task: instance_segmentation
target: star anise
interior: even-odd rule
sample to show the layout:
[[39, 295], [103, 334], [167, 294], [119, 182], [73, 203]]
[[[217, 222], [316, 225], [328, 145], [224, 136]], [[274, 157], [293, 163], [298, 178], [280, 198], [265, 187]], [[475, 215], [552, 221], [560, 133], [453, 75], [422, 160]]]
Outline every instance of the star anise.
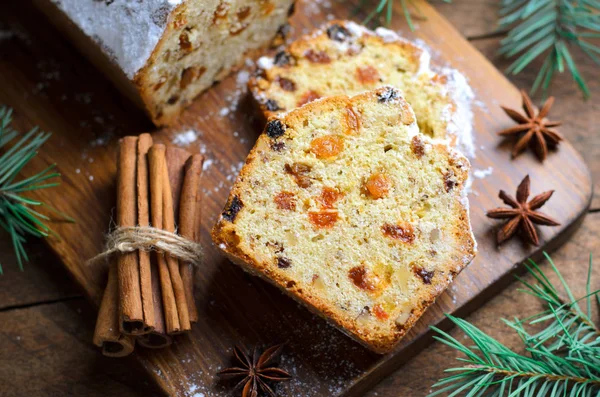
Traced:
[[548, 148], [555, 148], [563, 138], [557, 131], [551, 128], [561, 125], [561, 121], [550, 121], [546, 119], [550, 109], [554, 102], [554, 97], [550, 97], [543, 105], [539, 113], [534, 106], [530, 98], [525, 91], [521, 91], [524, 114], [512, 109], [502, 106], [502, 108], [511, 119], [518, 123], [518, 125], [498, 132], [498, 135], [505, 136], [515, 135], [519, 137], [513, 149], [512, 154], [513, 158], [522, 152], [528, 144], [532, 146], [539, 159], [542, 161], [546, 159], [548, 152]]
[[242, 397], [257, 397], [260, 390], [271, 397], [276, 397], [276, 394], [266, 381], [285, 381], [291, 379], [291, 375], [282, 369], [270, 365], [275, 361], [282, 351], [284, 345], [277, 345], [267, 349], [259, 356], [256, 348], [254, 349], [252, 357], [247, 354], [238, 346], [234, 346], [234, 355], [237, 366], [231, 367], [218, 372], [218, 375], [223, 378], [242, 378], [240, 382], [236, 385], [235, 389], [242, 388]]
[[486, 215], [491, 218], [498, 219], [510, 219], [499, 230], [497, 234], [497, 243], [500, 244], [512, 237], [520, 228], [524, 237], [531, 243], [535, 245], [539, 245], [539, 238], [534, 224], [549, 226], [556, 226], [560, 225], [559, 223], [548, 216], [536, 210], [543, 206], [550, 198], [554, 192], [553, 190], [542, 193], [534, 197], [528, 202], [527, 201], [530, 194], [530, 179], [528, 174], [517, 187], [516, 200], [500, 189], [499, 196], [503, 202], [513, 208], [497, 208], [488, 211]]

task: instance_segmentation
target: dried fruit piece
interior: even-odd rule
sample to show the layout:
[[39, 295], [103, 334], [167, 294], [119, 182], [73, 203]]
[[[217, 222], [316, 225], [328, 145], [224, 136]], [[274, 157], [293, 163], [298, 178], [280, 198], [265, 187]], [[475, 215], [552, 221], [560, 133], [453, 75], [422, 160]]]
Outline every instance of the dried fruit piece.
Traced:
[[321, 192], [317, 200], [321, 205], [321, 209], [333, 209], [335, 203], [344, 195], [336, 189], [328, 187], [324, 187]]
[[268, 122], [265, 130], [268, 137], [272, 139], [278, 138], [278, 137], [282, 136], [285, 132], [285, 127], [283, 123], [278, 119], [273, 119]]
[[369, 197], [373, 199], [379, 199], [384, 197], [388, 195], [392, 182], [388, 176], [382, 173], [375, 173], [370, 176], [367, 180], [365, 184], [365, 189]]
[[360, 118], [351, 106], [346, 107], [345, 119], [347, 127], [345, 133], [351, 135], [355, 135], [359, 130], [361, 125]]
[[199, 73], [198, 69], [195, 67], [188, 67], [182, 71], [180, 83], [180, 89], [184, 89], [190, 84], [198, 77]]
[[250, 14], [250, 7], [248, 6], [244, 6], [239, 9], [236, 14], [238, 18], [239, 21], [242, 21], [246, 19]]
[[348, 276], [357, 287], [364, 290], [371, 291], [375, 291], [375, 286], [369, 279], [367, 275], [367, 271], [364, 265], [360, 266], [354, 267], [349, 270]]
[[282, 269], [286, 269], [290, 267], [291, 265], [291, 261], [287, 258], [283, 257], [279, 257], [277, 262], [277, 266]]
[[317, 158], [321, 159], [325, 159], [332, 158], [338, 155], [343, 150], [344, 146], [344, 140], [341, 136], [333, 135], [328, 135], [326, 136], [318, 137], [313, 140], [310, 145], [310, 150]]
[[293, 92], [296, 90], [296, 85], [293, 81], [289, 79], [284, 77], [279, 76], [278, 75], [277, 80], [280, 86], [284, 91]]
[[299, 107], [311, 102], [321, 97], [320, 94], [312, 90], [309, 90], [304, 94], [298, 102], [297, 105]]
[[274, 111], [281, 110], [281, 109], [275, 100], [271, 99], [268, 99], [264, 104], [266, 109], [270, 111]]
[[192, 44], [189, 39], [188, 33], [185, 31], [180, 34], [179, 39], [179, 46], [182, 50], [187, 52], [191, 51], [193, 47]]
[[381, 305], [382, 304], [377, 304], [373, 307], [372, 311], [376, 318], [380, 320], [386, 320], [389, 318], [389, 314], [385, 311]]
[[400, 240], [407, 243], [412, 243], [415, 238], [413, 225], [406, 223], [401, 224], [403, 225], [386, 224], [382, 227], [382, 231], [385, 236], [395, 239]]
[[342, 26], [338, 24], [334, 24], [327, 28], [327, 34], [330, 39], [341, 42], [345, 41], [347, 38], [351, 36], [351, 34], [349, 30]]
[[455, 187], [457, 183], [454, 179], [454, 170], [450, 169], [445, 173], [444, 174], [444, 185], [446, 192], [450, 192]]
[[282, 210], [296, 210], [296, 202], [294, 193], [285, 191], [282, 191], [275, 196], [274, 201], [278, 208]]
[[362, 84], [372, 84], [380, 81], [380, 76], [376, 68], [369, 65], [364, 67], [358, 67], [356, 70], [356, 77], [358, 81]]
[[297, 163], [293, 163], [292, 165], [286, 164], [285, 167], [285, 172], [293, 176], [296, 182], [300, 187], [305, 188], [309, 187], [312, 183], [311, 178], [306, 175], [311, 171], [311, 167], [305, 164]]
[[308, 213], [309, 217], [309, 221], [315, 226], [321, 228], [330, 228], [334, 226], [338, 219], [338, 215], [337, 211], [327, 211], [311, 212]]
[[417, 158], [421, 158], [425, 153], [425, 148], [424, 143], [421, 138], [416, 135], [412, 138], [411, 143], [411, 148], [412, 152], [416, 155]]
[[399, 93], [397, 90], [390, 87], [386, 87], [385, 91], [382, 92], [377, 94], [378, 98], [379, 103], [385, 103], [396, 100], [400, 97]]
[[424, 283], [429, 285], [431, 282], [434, 276], [435, 272], [433, 271], [428, 271], [423, 268], [419, 266], [413, 266], [413, 270], [416, 275], [421, 278]]
[[275, 142], [271, 144], [271, 149], [275, 151], [279, 152], [285, 149], [286, 147], [285, 142]]
[[218, 23], [220, 19], [221, 20], [227, 17], [230, 5], [229, 3], [222, 1], [221, 1], [219, 5], [217, 7], [213, 15], [213, 19], [212, 21], [213, 25]]
[[323, 51], [315, 51], [311, 49], [304, 53], [304, 55], [310, 62], [317, 63], [326, 64], [331, 62], [331, 59], [327, 53]]
[[222, 213], [222, 217], [228, 221], [233, 223], [235, 219], [240, 210], [244, 207], [242, 202], [237, 195], [233, 197], [233, 198], [227, 207], [227, 209]]
[[292, 60], [292, 56], [288, 53], [284, 51], [279, 51], [274, 57], [274, 58], [273, 62], [275, 66], [285, 66], [290, 64]]

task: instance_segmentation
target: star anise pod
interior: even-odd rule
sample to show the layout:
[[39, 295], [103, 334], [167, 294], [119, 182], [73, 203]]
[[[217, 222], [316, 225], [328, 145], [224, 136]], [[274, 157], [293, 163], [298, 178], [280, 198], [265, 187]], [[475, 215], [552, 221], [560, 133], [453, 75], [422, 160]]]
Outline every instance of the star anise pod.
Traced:
[[517, 187], [516, 200], [500, 189], [499, 196], [503, 202], [513, 208], [497, 208], [488, 211], [486, 215], [491, 218], [498, 219], [510, 219], [499, 230], [497, 234], [497, 243], [500, 244], [511, 238], [520, 228], [524, 237], [531, 243], [535, 245], [539, 245], [539, 238], [534, 224], [549, 226], [556, 226], [560, 225], [559, 223], [548, 216], [536, 210], [543, 206], [550, 198], [554, 192], [553, 190], [542, 193], [534, 197], [528, 202], [527, 201], [530, 194], [530, 179], [528, 174]]
[[563, 138], [557, 131], [551, 128], [561, 125], [561, 121], [550, 121], [546, 119], [550, 109], [554, 102], [554, 97], [550, 97], [543, 105], [539, 113], [534, 106], [530, 98], [525, 91], [521, 91], [524, 114], [512, 109], [502, 106], [502, 108], [511, 119], [518, 123], [518, 125], [498, 132], [498, 135], [505, 136], [516, 135], [518, 139], [513, 149], [512, 154], [513, 158], [520, 154], [528, 144], [532, 146], [539, 159], [542, 161], [546, 159], [548, 152], [548, 148], [555, 148]]
[[277, 345], [267, 349], [259, 356], [256, 348], [254, 349], [252, 357], [247, 354], [238, 346], [234, 346], [234, 354], [236, 363], [234, 367], [227, 368], [219, 372], [218, 375], [223, 378], [242, 378], [239, 383], [235, 386], [235, 389], [242, 388], [242, 397], [257, 397], [260, 390], [271, 397], [276, 397], [274, 390], [265, 381], [285, 381], [291, 379], [291, 375], [284, 370], [271, 365], [282, 352], [283, 345]]

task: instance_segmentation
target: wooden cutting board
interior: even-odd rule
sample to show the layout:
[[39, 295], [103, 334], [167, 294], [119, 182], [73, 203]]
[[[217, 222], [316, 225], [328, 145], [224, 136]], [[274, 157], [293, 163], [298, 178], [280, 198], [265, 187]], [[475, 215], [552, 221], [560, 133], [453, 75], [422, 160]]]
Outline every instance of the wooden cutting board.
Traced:
[[[396, 352], [383, 356], [367, 351], [263, 281], [250, 276], [220, 256], [210, 240], [209, 231], [222, 208], [233, 180], [262, 127], [253, 118], [250, 102], [242, 83], [245, 73], [234, 74], [199, 97], [185, 113], [177, 126], [157, 131], [134, 106], [122, 97], [28, 2], [9, 0], [0, 6], [0, 12], [16, 35], [0, 43], [0, 102], [16, 109], [15, 127], [24, 130], [36, 125], [55, 133], [26, 171], [28, 175], [55, 162], [63, 176], [62, 187], [32, 194], [77, 219], [77, 224], [53, 223], [54, 230], [63, 238], [47, 241], [91, 300], [99, 302], [104, 281], [97, 270], [84, 266], [85, 260], [99, 252], [114, 209], [116, 143], [119, 136], [154, 130], [155, 140], [170, 143], [181, 133], [191, 129], [200, 135], [188, 148], [192, 151], [202, 151], [208, 159], [203, 181], [205, 195], [202, 234], [206, 260], [196, 279], [196, 295], [201, 319], [191, 335], [178, 338], [175, 346], [159, 351], [135, 350], [140, 362], [168, 394], [186, 396], [219, 396], [228, 394], [228, 385], [219, 383], [215, 373], [229, 363], [234, 343], [249, 348], [287, 342], [281, 365], [293, 374], [294, 380], [279, 387], [280, 395], [299, 396], [359, 395], [420, 350], [430, 341], [428, 325], [443, 323], [444, 312], [464, 314], [482, 304], [506, 281], [511, 270], [527, 257], [557, 248], [579, 224], [590, 202], [592, 193], [590, 173], [580, 156], [567, 141], [542, 165], [531, 153], [510, 160], [510, 143], [502, 142], [494, 133], [512, 124], [498, 105], [519, 106], [519, 91], [427, 3], [418, 2], [425, 19], [419, 20], [416, 34], [409, 33], [397, 1], [393, 28], [408, 37], [420, 39], [434, 50], [434, 62], [447, 64], [465, 73], [477, 95], [474, 127], [477, 150], [472, 169], [492, 173], [484, 178], [475, 178], [470, 196], [472, 223], [479, 246], [479, 256], [454, 282], [403, 341]], [[559, 227], [540, 229], [543, 247], [528, 247], [515, 240], [498, 249], [494, 241], [496, 222], [485, 218], [485, 210], [499, 205], [498, 189], [512, 192], [527, 173], [532, 176], [532, 193], [557, 189], [544, 210], [563, 224]], [[300, 1], [293, 22], [296, 36], [332, 18], [350, 18], [354, 2], [337, 3], [324, 1]]]

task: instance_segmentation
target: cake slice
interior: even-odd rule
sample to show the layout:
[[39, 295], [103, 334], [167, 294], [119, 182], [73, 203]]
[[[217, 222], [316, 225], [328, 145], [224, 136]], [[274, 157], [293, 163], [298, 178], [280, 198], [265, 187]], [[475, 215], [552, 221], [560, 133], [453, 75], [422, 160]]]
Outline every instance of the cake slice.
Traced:
[[251, 92], [267, 118], [283, 111], [288, 111], [320, 97], [343, 94], [352, 95], [387, 84], [399, 88], [415, 112], [421, 132], [435, 138], [447, 139], [468, 155], [473, 155], [473, 145], [471, 133], [472, 116], [470, 105], [473, 94], [465, 79], [458, 71], [448, 68], [430, 67], [430, 54], [425, 48], [398, 36], [395, 32], [382, 28], [372, 31], [351, 21], [332, 21], [321, 29], [300, 38], [272, 57], [259, 58], [257, 74], [249, 83]]
[[412, 109], [393, 87], [383, 87], [354, 97], [340, 96], [325, 98], [269, 120], [232, 189], [226, 206], [212, 232], [213, 240], [231, 260], [253, 274], [261, 276], [339, 327], [345, 333], [377, 352], [386, 352], [392, 349], [462, 269], [473, 259], [475, 249], [464, 186], [470, 165], [466, 158], [446, 144], [433, 141], [420, 133]]
[[86, 55], [116, 83], [118, 87], [148, 113], [155, 124], [164, 125], [172, 123], [183, 109], [199, 94], [215, 82], [225, 77], [253, 51], [268, 46], [293, 9], [294, 0], [57, 0], [35, 0], [36, 4], [47, 14], [52, 22], [69, 36], [82, 52]]

